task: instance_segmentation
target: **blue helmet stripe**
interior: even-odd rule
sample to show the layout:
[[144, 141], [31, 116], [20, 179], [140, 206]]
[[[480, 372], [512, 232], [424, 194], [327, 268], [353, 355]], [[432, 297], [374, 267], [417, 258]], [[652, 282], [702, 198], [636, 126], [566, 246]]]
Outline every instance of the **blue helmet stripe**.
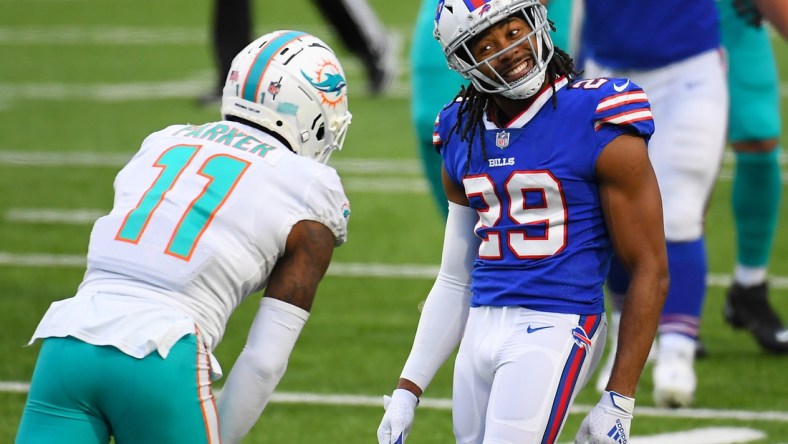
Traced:
[[274, 56], [285, 46], [293, 40], [307, 34], [303, 32], [289, 31], [283, 33], [270, 41], [266, 44], [256, 58], [251, 67], [247, 76], [243, 91], [242, 98], [249, 101], [256, 102], [256, 94], [259, 88], [259, 84], [263, 74]]

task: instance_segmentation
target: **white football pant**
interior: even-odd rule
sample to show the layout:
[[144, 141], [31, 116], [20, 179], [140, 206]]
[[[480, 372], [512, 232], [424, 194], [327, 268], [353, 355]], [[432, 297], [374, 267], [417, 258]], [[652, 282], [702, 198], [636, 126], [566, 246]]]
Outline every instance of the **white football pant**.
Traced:
[[590, 60], [586, 62], [584, 76], [590, 78], [601, 77], [617, 77], [628, 78], [644, 89], [650, 101], [656, 130], [649, 143], [649, 155], [657, 177], [662, 197], [665, 234], [668, 241], [677, 242], [694, 241], [701, 237], [706, 205], [721, 164], [725, 143], [729, 103], [724, 55], [721, 51], [713, 50], [661, 68], [646, 71], [634, 70], [616, 70], [603, 67]]
[[555, 442], [567, 416], [570, 405], [576, 395], [585, 384], [598, 363], [605, 345], [607, 322], [604, 314], [585, 316], [540, 312], [520, 307], [477, 307], [470, 310], [465, 332], [455, 363], [453, 398], [453, 417], [455, 438], [458, 444], [541, 443], [545, 434], [552, 436], [547, 442]]

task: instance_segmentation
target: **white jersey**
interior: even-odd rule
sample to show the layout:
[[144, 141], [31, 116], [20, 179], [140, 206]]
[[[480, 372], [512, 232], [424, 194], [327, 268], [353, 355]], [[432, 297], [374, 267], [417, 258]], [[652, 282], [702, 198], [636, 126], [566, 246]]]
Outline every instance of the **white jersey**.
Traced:
[[96, 221], [91, 233], [86, 274], [76, 296], [52, 304], [32, 338], [72, 336], [96, 345], [113, 345], [132, 356], [143, 357], [155, 349], [165, 358], [171, 346], [185, 334], [197, 333], [211, 353], [223, 335], [230, 314], [247, 296], [264, 288], [275, 264], [284, 252], [286, 240], [293, 225], [302, 220], [317, 221], [332, 230], [338, 246], [346, 241], [349, 204], [335, 169], [294, 153], [271, 136], [241, 124], [224, 121], [200, 125], [174, 125], [151, 135], [114, 180], [115, 198], [112, 212]]

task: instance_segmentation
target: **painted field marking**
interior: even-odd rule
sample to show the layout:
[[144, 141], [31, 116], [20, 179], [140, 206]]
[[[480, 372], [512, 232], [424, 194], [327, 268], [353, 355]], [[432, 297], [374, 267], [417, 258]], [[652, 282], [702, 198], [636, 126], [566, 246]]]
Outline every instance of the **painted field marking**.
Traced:
[[[333, 276], [342, 277], [388, 278], [423, 279], [434, 279], [437, 275], [439, 266], [428, 264], [394, 264], [372, 263], [331, 263], [326, 274]], [[0, 251], [0, 266], [43, 267], [86, 267], [86, 257], [82, 255], [54, 254], [40, 253], [13, 253]], [[707, 285], [714, 287], [726, 287], [730, 284], [731, 275], [712, 273], [707, 275]], [[788, 276], [781, 276], [773, 275], [768, 277], [771, 289], [788, 289]]]
[[[391, 191], [389, 189], [419, 192], [427, 192], [427, 182], [422, 178], [423, 167], [417, 159], [378, 159], [340, 158], [330, 160], [329, 165], [335, 168], [342, 174], [373, 175], [387, 174], [396, 175], [408, 175], [419, 176], [400, 181], [400, 185], [393, 183], [381, 184], [377, 183], [380, 179], [358, 184], [357, 192], [370, 191], [374, 192]], [[0, 165], [14, 166], [57, 167], [69, 166], [102, 167], [109, 167], [120, 168], [130, 159], [133, 153], [62, 152], [9, 150], [0, 149]], [[734, 156], [729, 150], [725, 155], [723, 163], [724, 167], [718, 175], [718, 180], [728, 182], [732, 180], [733, 172]], [[782, 183], [788, 183], [788, 171], [786, 167], [788, 163], [788, 155], [780, 153], [779, 162], [783, 169], [782, 174]], [[401, 182], [406, 182], [422, 181], [412, 189], [406, 184], [403, 189]]]
[[[635, 407], [635, 416], [652, 417], [701, 419], [745, 421], [788, 422], [788, 411], [758, 411], [715, 409], [697, 409], [693, 408], [667, 409], [652, 407]], [[276, 392], [272, 395], [271, 402], [286, 404], [298, 404], [375, 407], [382, 409], [383, 403], [382, 396], [355, 395], [345, 394], [323, 394], [303, 392]], [[447, 410], [451, 408], [451, 399], [425, 397], [420, 402], [420, 408], [425, 408], [439, 410]], [[15, 393], [28, 393], [30, 383], [18, 381], [0, 381], [0, 392]], [[590, 405], [574, 405], [569, 414], [586, 414], [594, 407]]]
[[643, 436], [631, 436], [629, 442], [631, 444], [685, 444], [689, 443], [696, 444], [742, 444], [762, 439], [768, 436], [761, 431], [749, 428], [721, 427], [710, 427], [655, 435]]

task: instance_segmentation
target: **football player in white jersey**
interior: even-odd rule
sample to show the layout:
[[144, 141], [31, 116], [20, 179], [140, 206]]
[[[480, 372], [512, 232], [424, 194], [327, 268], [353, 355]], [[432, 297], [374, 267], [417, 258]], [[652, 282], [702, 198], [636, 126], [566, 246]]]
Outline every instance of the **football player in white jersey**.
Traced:
[[[221, 108], [222, 120], [201, 125], [173, 125], [150, 135], [114, 180], [115, 198], [111, 212], [97, 220], [91, 233], [85, 278], [74, 296], [52, 304], [32, 337], [43, 342], [15, 443], [106, 444], [112, 435], [116, 443], [238, 443], [248, 432], [262, 412], [286, 368], [291, 351], [309, 315], [318, 285], [327, 270], [334, 248], [346, 242], [349, 204], [336, 171], [325, 163], [333, 151], [341, 149], [350, 120], [344, 72], [333, 51], [320, 38], [298, 31], [276, 31], [258, 38], [236, 56], [226, 80]], [[265, 289], [245, 346], [230, 373], [217, 403], [210, 388], [222, 371], [213, 355], [232, 312], [246, 297]]]

